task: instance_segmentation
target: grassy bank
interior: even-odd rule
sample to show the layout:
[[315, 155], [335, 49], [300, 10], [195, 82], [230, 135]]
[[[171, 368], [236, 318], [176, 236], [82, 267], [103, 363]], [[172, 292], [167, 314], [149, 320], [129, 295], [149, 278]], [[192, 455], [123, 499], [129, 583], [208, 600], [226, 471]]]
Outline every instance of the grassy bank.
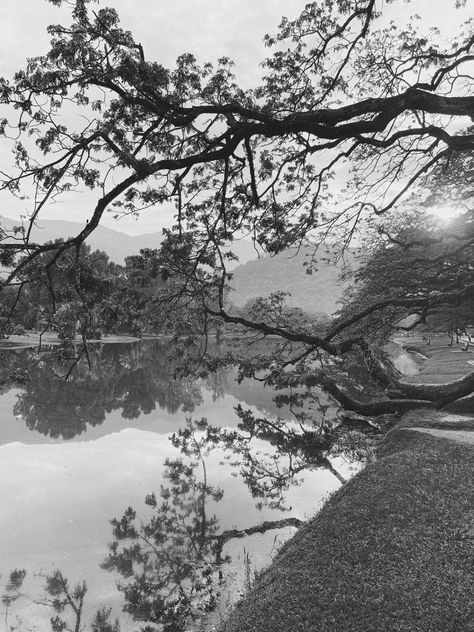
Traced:
[[[414, 352], [423, 360], [418, 359], [418, 370], [416, 374], [405, 375], [404, 381], [409, 383], [424, 384], [442, 384], [460, 379], [474, 371], [474, 346], [470, 346], [467, 350], [461, 350], [466, 347], [464, 341], [449, 347], [449, 339], [445, 337], [433, 337], [429, 346], [420, 337], [414, 337], [397, 340], [405, 349]], [[452, 402], [444, 407], [445, 412], [468, 414], [474, 414], [474, 393]]]
[[[379, 459], [334, 495], [316, 517], [304, 527], [284, 546], [271, 567], [260, 576], [250, 594], [237, 608], [223, 629], [227, 632], [301, 631], [414, 632], [468, 632], [474, 630], [474, 450], [472, 446], [413, 431], [410, 427], [441, 423], [440, 416], [433, 412], [409, 414], [385, 439], [380, 448]], [[456, 427], [473, 428], [474, 422], [459, 420]]]
[[399, 342], [408, 350], [425, 356], [426, 360], [419, 363], [419, 373], [404, 377], [404, 381], [412, 383], [436, 384], [457, 380], [474, 370], [474, 366], [468, 363], [474, 362], [474, 346], [463, 352], [464, 341], [449, 347], [449, 337], [433, 337], [429, 346], [419, 337], [399, 339]]

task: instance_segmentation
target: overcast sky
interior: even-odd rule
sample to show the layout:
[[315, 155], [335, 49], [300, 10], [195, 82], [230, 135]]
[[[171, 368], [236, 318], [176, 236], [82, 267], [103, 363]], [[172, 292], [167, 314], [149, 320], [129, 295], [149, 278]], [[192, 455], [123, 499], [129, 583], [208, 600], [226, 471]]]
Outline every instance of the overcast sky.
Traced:
[[[113, 6], [119, 13], [123, 27], [132, 31], [136, 40], [143, 44], [148, 59], [156, 60], [166, 66], [172, 66], [177, 56], [184, 52], [192, 52], [201, 61], [213, 61], [222, 56], [230, 56], [236, 63], [236, 75], [243, 87], [249, 87], [258, 82], [260, 62], [266, 53], [262, 40], [265, 33], [274, 32], [282, 15], [292, 18], [296, 16], [304, 5], [303, 0], [102, 0], [99, 6]], [[9, 76], [24, 65], [25, 58], [45, 53], [48, 48], [47, 25], [53, 23], [71, 23], [67, 8], [58, 9], [44, 0], [0, 0], [0, 22], [2, 26], [2, 37], [0, 41], [0, 76]], [[393, 5], [383, 5], [391, 17], [399, 21], [416, 12], [422, 15], [424, 22], [441, 26], [449, 32], [455, 33], [459, 23], [469, 14], [469, 9], [454, 11], [454, 0], [414, 0], [409, 4], [399, 0]], [[117, 223], [110, 216], [104, 223], [109, 226], [133, 234], [159, 230], [170, 214], [146, 211], [137, 223], [132, 219], [124, 219]], [[82, 195], [81, 203], [68, 205], [68, 216], [64, 214], [64, 205], [58, 204], [48, 211], [48, 217], [81, 221], [91, 213]], [[15, 217], [27, 208], [17, 203], [5, 205], [5, 198], [1, 197], [0, 214]], [[378, 0], [380, 8], [383, 0]]]

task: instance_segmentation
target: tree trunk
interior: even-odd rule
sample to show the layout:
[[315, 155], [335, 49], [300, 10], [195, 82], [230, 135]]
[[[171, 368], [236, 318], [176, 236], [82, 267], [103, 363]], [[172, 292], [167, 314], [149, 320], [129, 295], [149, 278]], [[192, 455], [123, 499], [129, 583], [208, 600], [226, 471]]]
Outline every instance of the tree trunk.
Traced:
[[[404, 397], [414, 401], [416, 409], [420, 407], [417, 402], [421, 400], [427, 401], [429, 407], [441, 408], [451, 402], [467, 395], [474, 391], [474, 373], [469, 374], [459, 380], [442, 384], [411, 384], [403, 382], [399, 377], [400, 373], [395, 370], [388, 370], [382, 364], [376, 353], [366, 343], [360, 345], [366, 365], [373, 379], [381, 386], [386, 389], [390, 399], [395, 402]], [[362, 412], [363, 403], [353, 400], [349, 408], [340, 400], [345, 408], [364, 414], [373, 414]], [[452, 342], [454, 342], [455, 330], [451, 330]], [[386, 404], [382, 401], [374, 404]], [[338, 398], [334, 389], [334, 397]], [[392, 412], [390, 409], [383, 412]], [[451, 323], [454, 327], [454, 319]]]
[[433, 402], [426, 399], [384, 399], [368, 402], [362, 402], [351, 397], [345, 393], [338, 387], [334, 381], [325, 376], [319, 383], [323, 389], [331, 395], [347, 410], [351, 410], [365, 416], [377, 416], [383, 414], [396, 414], [403, 413], [418, 408], [433, 408]]

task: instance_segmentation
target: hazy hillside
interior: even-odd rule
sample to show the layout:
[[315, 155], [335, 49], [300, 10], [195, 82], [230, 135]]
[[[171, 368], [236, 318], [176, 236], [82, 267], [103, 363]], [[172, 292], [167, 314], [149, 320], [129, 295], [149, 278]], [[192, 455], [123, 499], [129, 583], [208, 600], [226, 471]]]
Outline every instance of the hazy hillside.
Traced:
[[[131, 236], [125, 233], [105, 227], [99, 226], [89, 237], [86, 242], [94, 250], [98, 249], [106, 252], [111, 260], [123, 265], [125, 257], [136, 254], [143, 248], [158, 248], [163, 238], [161, 232], [149, 233], [136, 236]], [[66, 238], [77, 235], [84, 226], [84, 223], [58, 220], [40, 220], [32, 232], [32, 241], [41, 244], [59, 238]], [[238, 257], [240, 261], [244, 263], [257, 256], [252, 244], [244, 239], [233, 243], [232, 250]], [[20, 222], [0, 216], [0, 223], [5, 229], [10, 230]], [[232, 264], [228, 267], [232, 269]]]
[[[333, 265], [321, 260], [316, 271], [311, 275], [307, 275], [303, 264], [306, 259], [304, 251], [289, 250], [285, 253], [272, 257], [267, 256], [257, 259], [257, 253], [250, 241], [242, 240], [232, 243], [232, 251], [238, 256], [241, 263], [233, 269], [232, 291], [230, 296], [231, 302], [242, 307], [249, 299], [267, 295], [277, 291], [292, 292], [287, 304], [301, 308], [306, 312], [331, 314], [338, 309], [338, 301], [342, 295], [343, 287], [339, 282], [342, 264]], [[125, 257], [138, 253], [141, 248], [158, 248], [162, 240], [162, 234], [157, 232], [133, 236], [100, 225], [86, 241], [93, 250], [97, 249], [105, 251], [113, 261], [123, 264]], [[85, 225], [78, 222], [55, 220], [41, 220], [38, 226], [33, 229], [32, 240], [41, 243], [59, 238], [65, 238], [76, 235]], [[0, 216], [0, 224], [8, 230], [18, 223], [14, 220]], [[353, 263], [355, 258], [354, 251], [348, 253], [346, 261]], [[235, 266], [229, 265], [229, 270]]]
[[[131, 236], [119, 231], [100, 226], [90, 235], [86, 242], [94, 250], [98, 249], [106, 252], [112, 260], [118, 263], [123, 263], [126, 256], [138, 253], [141, 248], [157, 248], [161, 242], [162, 236], [159, 232], [136, 236]], [[44, 243], [59, 238], [65, 239], [76, 235], [84, 227], [83, 223], [58, 220], [41, 220], [33, 229], [31, 238], [33, 242]], [[3, 227], [10, 229], [20, 222], [1, 216], [0, 222]]]
[[[318, 265], [318, 269], [311, 275], [306, 274], [303, 264], [307, 259], [304, 251], [289, 250], [284, 253], [271, 257], [267, 256], [239, 266], [233, 271], [233, 278], [231, 282], [232, 291], [229, 298], [236, 306], [243, 306], [250, 299], [262, 296], [267, 296], [276, 291], [284, 291], [292, 293], [288, 300], [288, 304], [295, 307], [299, 307], [310, 313], [325, 313], [330, 314], [336, 311], [345, 286], [339, 282], [339, 278], [342, 268], [342, 262], [329, 264], [321, 259]], [[350, 265], [354, 265], [356, 260], [356, 250], [349, 251], [345, 259]]]

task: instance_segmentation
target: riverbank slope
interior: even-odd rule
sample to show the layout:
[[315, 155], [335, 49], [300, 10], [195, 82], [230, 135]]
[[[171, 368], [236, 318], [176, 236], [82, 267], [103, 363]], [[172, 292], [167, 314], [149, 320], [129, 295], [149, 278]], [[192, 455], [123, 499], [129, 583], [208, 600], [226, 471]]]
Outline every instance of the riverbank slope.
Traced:
[[[381, 443], [377, 460], [332, 496], [318, 515], [301, 529], [282, 549], [273, 563], [257, 580], [251, 592], [237, 608], [222, 629], [226, 632], [277, 632], [281, 631], [356, 632], [448, 632], [474, 631], [474, 566], [472, 560], [474, 530], [474, 416], [421, 410], [406, 414]], [[447, 346], [447, 340], [423, 349], [427, 359], [419, 376], [411, 376], [410, 382], [431, 382], [430, 376], [436, 373], [439, 383], [452, 380], [472, 369], [465, 354]], [[440, 367], [445, 361], [448, 369], [443, 377]]]

